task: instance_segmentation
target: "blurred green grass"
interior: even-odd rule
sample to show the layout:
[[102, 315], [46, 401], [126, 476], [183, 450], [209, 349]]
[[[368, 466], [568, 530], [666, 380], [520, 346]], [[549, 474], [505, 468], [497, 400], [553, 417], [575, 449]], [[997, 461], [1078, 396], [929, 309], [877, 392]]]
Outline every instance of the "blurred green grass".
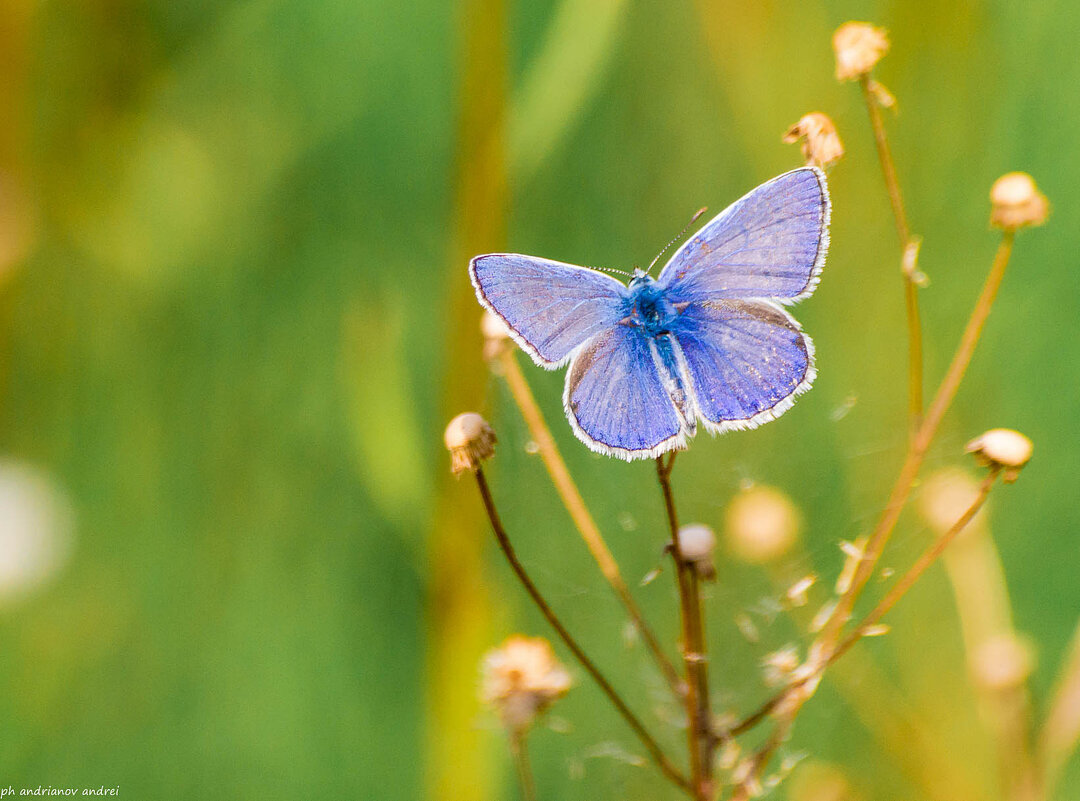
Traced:
[[[491, 476], [507, 524], [542, 584], [622, 687], [645, 686], [631, 701], [648, 712], [658, 682], [640, 649], [625, 650], [620, 613], [565, 519], [502, 384], [455, 385], [442, 351], [466, 270], [456, 254], [458, 149], [462, 20], [452, 4], [278, 0], [194, 4], [94, 0], [77, 7], [13, 2], [0, 36], [14, 66], [2, 86], [11, 124], [0, 143], [0, 177], [24, 200], [8, 209], [32, 231], [26, 255], [0, 267], [0, 455], [46, 469], [74, 503], [77, 539], [73, 559], [52, 583], [0, 615], [0, 779], [11, 782], [118, 786], [132, 798], [419, 798], [424, 786], [429, 529], [437, 527], [435, 494], [472, 510], [468, 485], [446, 485], [440, 439], [448, 395], [466, 396], [495, 423], [502, 445]], [[989, 426], [1015, 426], [1035, 440], [1037, 457], [1020, 482], [995, 498], [991, 515], [1020, 628], [1038, 644], [1035, 703], [1043, 706], [1080, 608], [1076, 568], [1076, 411], [1080, 163], [1075, 156], [1078, 10], [1073, 3], [612, 3], [507, 5], [510, 121], [506, 241], [474, 244], [608, 266], [644, 265], [701, 204], [717, 209], [798, 160], [779, 135], [805, 111], [824, 110], [835, 118], [849, 153], [833, 172], [834, 246], [820, 290], [796, 312], [819, 348], [817, 386], [784, 418], [757, 432], [697, 440], [675, 475], [683, 517], [718, 525], [724, 503], [746, 478], [784, 487], [807, 513], [808, 567], [835, 572], [837, 538], [857, 536], [880, 506], [903, 452], [905, 415], [903, 310], [891, 222], [858, 93], [833, 81], [829, 35], [853, 16], [887, 26], [894, 46], [878, 73], [901, 103], [889, 129], [930, 286], [922, 295], [930, 385], [941, 375], [996, 245], [986, 226], [989, 184], [1008, 169], [1031, 171], [1055, 207], [1048, 227], [1023, 236], [984, 340], [930, 463], [958, 463], [963, 442]], [[943, 576], [935, 572], [897, 615], [895, 635], [865, 646], [889, 665], [915, 705], [934, 710], [975, 773], [992, 774], [992, 759], [965, 684], [957, 626]], [[586, 453], [560, 418], [561, 375], [527, 371], [571, 468], [632, 582], [659, 562], [661, 513], [649, 465], [613, 463]], [[635, 746], [585, 679], [556, 711], [572, 731], [537, 733], [533, 749], [544, 796], [654, 798], [662, 786], [650, 771], [587, 755], [599, 742]], [[866, 798], [918, 797], [828, 686], [808, 709], [791, 745], [844, 765]], [[755, 660], [793, 634], [778, 628], [758, 650], [738, 639], [732, 614], [770, 590], [760, 574], [726, 563], [708, 609], [721, 698], [746, 710], [761, 696]], [[497, 632], [548, 633], [492, 552], [486, 551]], [[673, 641], [675, 600], [666, 575], [637, 593], [650, 616]], [[485, 758], [501, 773], [499, 798], [515, 794], [495, 723], [477, 712]], [[925, 536], [913, 514], [903, 521], [896, 552], [913, 554]], [[1071, 798], [1080, 784], [1075, 760], [1057, 797]], [[839, 422], [829, 415], [850, 396], [858, 402]], [[585, 759], [585, 778], [572, 778], [569, 761]], [[580, 22], [549, 28], [576, 7]]]

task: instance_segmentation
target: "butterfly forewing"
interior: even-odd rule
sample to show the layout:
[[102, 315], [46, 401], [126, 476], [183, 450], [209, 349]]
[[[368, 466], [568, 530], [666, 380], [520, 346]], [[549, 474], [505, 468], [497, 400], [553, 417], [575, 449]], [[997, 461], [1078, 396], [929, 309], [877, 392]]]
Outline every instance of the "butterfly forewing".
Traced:
[[534, 257], [515, 254], [492, 254], [475, 257], [470, 264], [470, 275], [481, 303], [507, 323], [519, 344], [542, 366], [552, 367], [565, 361], [573, 350], [593, 336], [614, 326], [624, 315], [625, 285], [609, 276], [590, 269]]
[[673, 302], [686, 302], [746, 298], [772, 298], [788, 304], [808, 295], [814, 288], [825, 259], [830, 208], [824, 173], [815, 168], [802, 168], [780, 176], [758, 187], [720, 213], [681, 247], [662, 270], [658, 279]]

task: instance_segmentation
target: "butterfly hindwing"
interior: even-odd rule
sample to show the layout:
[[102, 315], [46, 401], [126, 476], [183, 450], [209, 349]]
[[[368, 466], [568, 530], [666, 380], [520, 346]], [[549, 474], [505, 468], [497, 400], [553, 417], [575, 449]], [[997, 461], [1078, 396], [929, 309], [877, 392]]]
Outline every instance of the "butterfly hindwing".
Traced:
[[699, 414], [713, 432], [751, 427], [774, 418], [790, 407], [797, 395], [808, 389], [814, 377], [812, 342], [801, 330], [797, 322], [781, 308], [767, 301], [739, 300], [717, 300], [690, 304], [680, 316], [672, 331], [680, 345]]
[[563, 363], [574, 349], [593, 336], [614, 326], [625, 314], [624, 303], [627, 288], [614, 278], [594, 270], [535, 257], [515, 254], [491, 254], [474, 258], [470, 264], [470, 275], [481, 303], [509, 326], [516, 341], [542, 366], [550, 368]]
[[679, 249], [661, 271], [658, 281], [667, 290], [670, 300], [687, 302], [739, 298], [773, 298], [784, 304], [794, 302], [810, 294], [817, 282], [827, 251], [830, 204], [824, 173], [816, 168], [806, 167], [786, 173], [756, 188], [715, 217]]
[[593, 338], [575, 354], [568, 371], [564, 396], [565, 411], [576, 433], [594, 451], [627, 459], [650, 457], [685, 443], [685, 423], [675, 407], [666, 382], [660, 377], [662, 368], [649, 337], [638, 327], [617, 325]]

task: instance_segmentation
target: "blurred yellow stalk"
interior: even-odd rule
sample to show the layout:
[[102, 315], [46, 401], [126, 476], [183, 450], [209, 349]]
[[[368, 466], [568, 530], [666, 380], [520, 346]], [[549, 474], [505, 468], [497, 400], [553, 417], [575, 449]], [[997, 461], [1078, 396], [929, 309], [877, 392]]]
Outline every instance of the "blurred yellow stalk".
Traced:
[[[436, 493], [435, 513], [429, 540], [430, 588], [427, 627], [427, 685], [429, 714], [425, 776], [428, 797], [440, 801], [481, 801], [495, 797], [492, 749], [495, 743], [476, 727], [481, 710], [475, 692], [477, 666], [493, 639], [489, 589], [482, 557], [484, 522], [478, 505], [463, 502], [462, 487], [444, 469]], [[475, 335], [476, 302], [464, 268], [473, 254], [500, 249], [505, 239], [505, 211], [508, 206], [504, 130], [507, 100], [506, 10], [502, 0], [466, 0], [459, 6], [460, 70], [457, 146], [456, 229], [447, 274], [443, 396], [444, 419], [473, 406], [482, 393], [485, 372]]]

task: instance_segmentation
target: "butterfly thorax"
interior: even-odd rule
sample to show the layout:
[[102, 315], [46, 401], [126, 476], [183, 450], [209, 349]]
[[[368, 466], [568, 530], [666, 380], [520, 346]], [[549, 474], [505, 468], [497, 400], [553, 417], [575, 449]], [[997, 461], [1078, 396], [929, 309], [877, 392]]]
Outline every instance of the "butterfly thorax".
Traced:
[[630, 281], [628, 296], [626, 301], [628, 313], [622, 323], [644, 329], [646, 333], [656, 337], [667, 332], [679, 313], [675, 305], [668, 300], [663, 289], [653, 278], [640, 272]]

